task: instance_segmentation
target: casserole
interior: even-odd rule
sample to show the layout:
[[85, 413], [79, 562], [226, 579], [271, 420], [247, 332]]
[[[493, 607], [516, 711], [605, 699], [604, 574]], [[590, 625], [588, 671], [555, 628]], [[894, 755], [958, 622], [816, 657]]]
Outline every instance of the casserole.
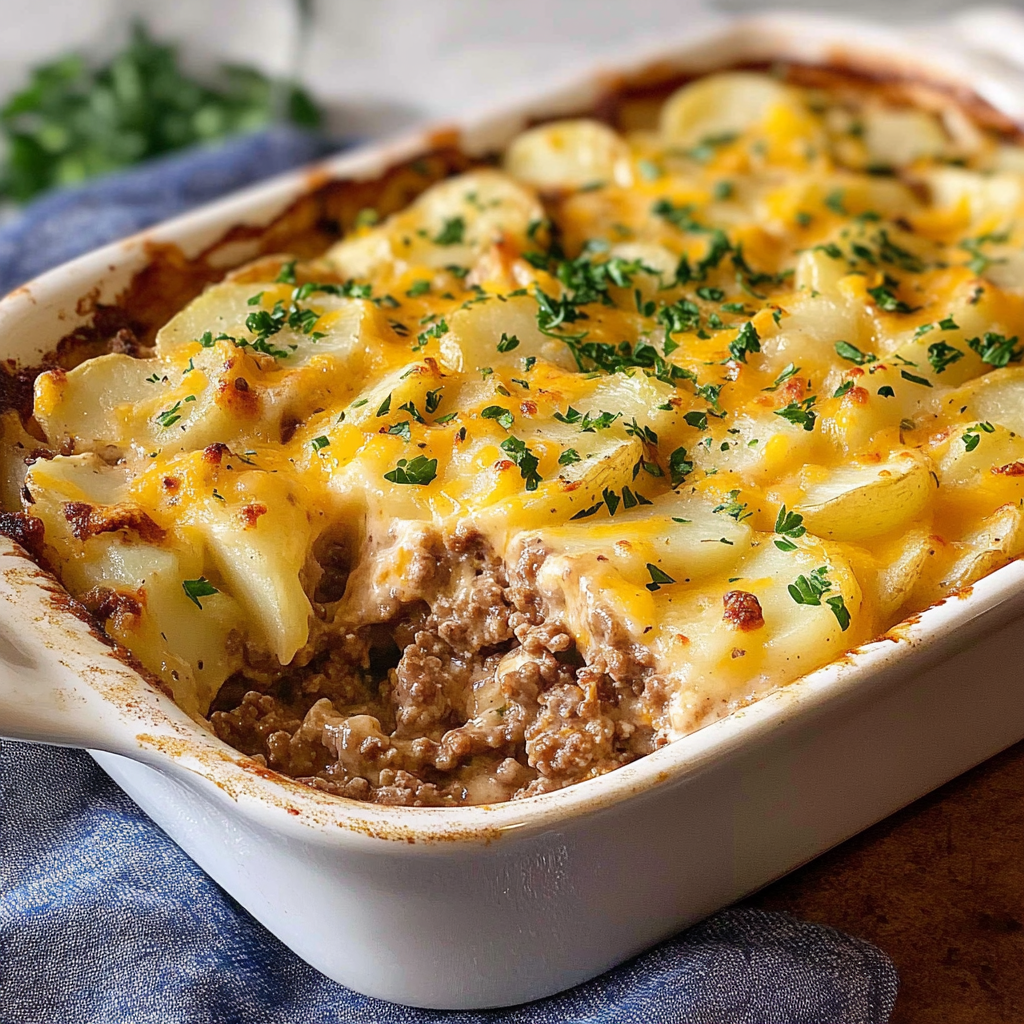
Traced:
[[[4, 648], [12, 668], [5, 732], [106, 749], [100, 761], [211, 874], [311, 963], [352, 987], [388, 998], [428, 1005], [493, 1005], [536, 997], [591, 975], [745, 891], [757, 886], [1020, 736], [1019, 681], [992, 669], [978, 729], [964, 737], [954, 697], [964, 653], [928, 674], [937, 659], [995, 634], [1004, 638], [1018, 609], [1013, 564], [880, 641], [719, 723], [609, 776], [525, 805], [403, 814], [376, 808], [357, 808], [302, 791], [215, 742], [120, 662], [101, 656], [87, 623], [72, 619], [35, 568], [14, 557], [4, 576], [11, 609]], [[259, 221], [301, 192], [302, 180], [287, 180], [119, 246], [98, 297], [117, 289], [148, 260], [150, 280], [160, 271], [150, 244], [171, 239], [199, 247], [242, 210]], [[6, 302], [8, 334], [26, 339], [22, 358], [66, 332], [67, 296], [81, 297], [87, 260], [46, 277]], [[784, 30], [773, 40], [765, 24], [750, 23], [719, 39], [721, 65], [771, 56], [834, 59], [824, 35], [800, 34], [800, 48], [789, 49]], [[372, 175], [400, 156], [415, 156], [423, 143], [415, 139], [403, 148], [335, 162], [331, 173]], [[207, 254], [206, 264], [239, 263], [268, 239], [239, 231]], [[467, 148], [496, 146], [522, 125], [522, 116], [492, 120], [462, 139]], [[587, 96], [569, 93], [527, 112], [535, 117], [587, 106]], [[905, 763], [903, 752], [914, 736], [937, 742]], [[516, 964], [528, 957], [534, 969], [522, 978]], [[969, 654], [978, 667], [990, 641]], [[45, 683], [54, 668], [60, 684]], [[68, 685], [79, 674], [90, 684]]]

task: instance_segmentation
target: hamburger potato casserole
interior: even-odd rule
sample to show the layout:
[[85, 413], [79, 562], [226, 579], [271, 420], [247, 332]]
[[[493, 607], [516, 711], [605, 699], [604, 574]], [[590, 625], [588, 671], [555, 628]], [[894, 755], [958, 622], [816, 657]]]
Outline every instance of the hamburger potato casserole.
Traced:
[[124, 329], [106, 339], [106, 350], [38, 373], [30, 403], [3, 402], [0, 527], [24, 545], [181, 706], [234, 747], [311, 786], [346, 797], [413, 806], [491, 803], [550, 791], [615, 769], [829, 662], [1024, 552], [1024, 251], [1024, 149], [949, 104], [935, 111], [892, 101], [881, 88], [797, 85], [766, 73], [735, 70], [684, 84], [642, 126], [579, 118], [528, 128], [497, 158], [435, 182], [423, 164], [418, 198], [387, 216], [367, 206], [338, 243], [312, 258], [267, 255], [205, 289], [145, 343]]

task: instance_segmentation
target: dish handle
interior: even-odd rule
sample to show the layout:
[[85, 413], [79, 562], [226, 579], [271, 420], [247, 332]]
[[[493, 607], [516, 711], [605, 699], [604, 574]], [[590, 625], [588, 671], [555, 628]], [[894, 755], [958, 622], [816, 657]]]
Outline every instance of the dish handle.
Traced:
[[65, 593], [53, 578], [34, 564], [19, 546], [0, 534], [0, 737], [128, 754], [122, 739], [125, 730], [117, 728], [116, 709], [97, 689], [97, 685], [109, 686], [132, 670], [111, 658], [110, 669], [96, 668], [97, 639], [87, 623], [74, 616], [54, 598]]

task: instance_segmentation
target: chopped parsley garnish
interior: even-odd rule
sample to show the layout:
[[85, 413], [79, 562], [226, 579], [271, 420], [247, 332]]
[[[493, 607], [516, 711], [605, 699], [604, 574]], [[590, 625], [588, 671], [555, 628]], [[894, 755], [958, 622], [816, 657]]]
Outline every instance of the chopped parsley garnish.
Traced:
[[737, 522], [741, 522], [745, 519], [750, 517], [753, 513], [747, 511], [747, 503], [738, 502], [738, 498], [740, 493], [739, 489], [731, 490], [727, 495], [728, 501], [720, 504], [712, 509], [713, 512], [723, 512]]
[[895, 392], [893, 388], [887, 384], [878, 389], [877, 394], [882, 397], [889, 398], [895, 397]]
[[[828, 570], [826, 566], [821, 566], [807, 575], [800, 575], [794, 583], [788, 585], [788, 591], [792, 599], [798, 604], [816, 606], [820, 606], [822, 597], [833, 589], [833, 585], [827, 576]], [[846, 631], [850, 624], [851, 618], [842, 595], [826, 598], [826, 602], [836, 618], [842, 631]]]
[[392, 483], [414, 485], [427, 485], [435, 479], [437, 467], [437, 459], [428, 459], [421, 454], [411, 460], [399, 459], [396, 468], [384, 474], [384, 478]]
[[766, 392], [774, 392], [787, 381], [800, 372], [800, 368], [790, 362], [776, 378], [772, 385], [761, 389]]
[[786, 510], [785, 503], [780, 507], [775, 526], [775, 533], [780, 535], [781, 539], [775, 539], [775, 546], [781, 550], [788, 552], [796, 549], [796, 545], [791, 541], [802, 536], [806, 533], [806, 529], [803, 525], [803, 518], [801, 514]]
[[708, 421], [706, 412], [692, 411], [684, 414], [684, 419], [687, 424], [699, 430], [706, 430]]
[[932, 382], [926, 378], [913, 374], [905, 369], [901, 369], [900, 374], [902, 378], [908, 381], [922, 386], [933, 387]]
[[460, 244], [464, 241], [464, 236], [466, 225], [464, 218], [459, 215], [445, 220], [442, 227], [438, 233], [432, 240], [435, 244], [445, 246]]
[[581, 461], [581, 457], [575, 448], [568, 448], [560, 456], [558, 460], [559, 465], [567, 466]]
[[645, 585], [649, 591], [654, 592], [660, 589], [661, 586], [676, 583], [676, 580], [652, 563], [647, 563], [646, 566], [652, 581]]
[[837, 388], [833, 394], [833, 398], [841, 398], [851, 391], [855, 385], [853, 380], [846, 380]]
[[275, 279], [275, 283], [279, 283], [295, 285], [296, 281], [295, 269], [297, 261], [293, 259], [282, 264], [281, 268]]
[[835, 352], [843, 359], [853, 363], [858, 366], [877, 361], [877, 356], [872, 353], [866, 353], [844, 340], [835, 343]]
[[505, 452], [513, 463], [519, 467], [527, 491], [535, 491], [542, 479], [537, 472], [539, 461], [523, 441], [511, 435], [503, 441], [500, 446]]
[[428, 414], [432, 414], [436, 411], [440, 404], [442, 399], [442, 388], [432, 390], [428, 390], [425, 397], [425, 409]]
[[388, 435], [399, 436], [407, 443], [411, 441], [411, 423], [407, 419], [398, 423], [389, 426], [385, 432]]
[[487, 407], [482, 410], [481, 414], [482, 418], [495, 420], [506, 430], [510, 430], [514, 422], [514, 417], [510, 410], [497, 405], [493, 405]]
[[160, 424], [161, 427], [168, 428], [181, 419], [179, 411], [182, 405], [182, 401], [177, 401], [172, 407], [159, 413], [156, 417], [156, 421]]
[[971, 427], [967, 428], [962, 436], [963, 443], [967, 452], [972, 452], [977, 448], [980, 442], [982, 432], [989, 433], [993, 433], [995, 428], [989, 421], [980, 422]]
[[729, 345], [729, 351], [733, 359], [745, 363], [748, 354], [760, 352], [760, 337], [751, 320], [742, 326], [735, 339]]
[[512, 351], [518, 347], [520, 343], [519, 339], [514, 334], [510, 336], [503, 332], [497, 346], [497, 351], [502, 354]]
[[982, 337], [978, 337], [967, 340], [968, 346], [979, 355], [984, 362], [998, 369], [1007, 366], [1011, 361], [1015, 362], [1020, 360], [1024, 354], [1024, 350], [1016, 348], [1018, 337], [1014, 336], [1009, 338], [993, 332], [986, 332]]
[[215, 587], [203, 576], [197, 579], [185, 580], [182, 581], [182, 587], [184, 592], [190, 601], [198, 608], [202, 610], [202, 605], [199, 598], [212, 596], [219, 593], [219, 590]]
[[681, 484], [689, 473], [693, 471], [693, 462], [687, 459], [687, 450], [683, 447], [679, 447], [673, 451], [669, 457], [669, 466], [671, 485], [675, 487]]
[[867, 290], [881, 311], [908, 314], [916, 311], [921, 307], [911, 307], [905, 302], [897, 298], [892, 289], [898, 285], [887, 278], [885, 284]]
[[812, 431], [816, 420], [816, 413], [812, 407], [816, 401], [816, 396], [810, 396], [801, 402], [793, 401], [781, 409], [775, 410], [775, 414], [798, 426], [802, 426], [805, 431]]
[[840, 216], [847, 216], [847, 211], [843, 202], [844, 193], [842, 189], [836, 189], [828, 194], [824, 201], [824, 205], [830, 210]]
[[928, 359], [936, 373], [942, 373], [951, 364], [963, 358], [964, 354], [962, 350], [940, 341], [930, 345], [928, 349]]
[[421, 279], [414, 281], [406, 292], [406, 296], [412, 298], [421, 296], [430, 292], [431, 286], [430, 281]]
[[417, 340], [417, 344], [413, 346], [413, 351], [418, 351], [427, 345], [430, 340], [439, 338], [448, 332], [449, 328], [443, 317], [434, 324], [418, 334]]
[[313, 439], [310, 443], [314, 452], [318, 452], [331, 444], [330, 439], [324, 434]]

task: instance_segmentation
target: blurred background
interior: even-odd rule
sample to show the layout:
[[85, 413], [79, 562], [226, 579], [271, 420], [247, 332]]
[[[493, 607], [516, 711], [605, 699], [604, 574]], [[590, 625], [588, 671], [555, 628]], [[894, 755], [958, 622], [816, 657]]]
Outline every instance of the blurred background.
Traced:
[[[212, 140], [281, 119], [320, 129], [336, 139], [380, 136], [421, 120], [469, 112], [515, 94], [537, 90], [605, 57], [684, 37], [697, 28], [739, 13], [764, 12], [766, 6], [753, 0], [639, 0], [616, 4], [583, 0], [311, 0], [65, 0], [0, 0], [0, 95], [4, 161], [0, 185], [6, 200], [24, 201], [51, 186], [72, 183], [177, 147]], [[976, 30], [994, 12], [987, 7], [942, 0], [821, 0], [785, 9], [895, 22], [913, 33], [951, 35], [964, 40], [994, 34]], [[1024, 60], [1024, 49], [1015, 38], [995, 60]], [[132, 24], [145, 27], [132, 44]], [[157, 44], [174, 44], [175, 53]]]

